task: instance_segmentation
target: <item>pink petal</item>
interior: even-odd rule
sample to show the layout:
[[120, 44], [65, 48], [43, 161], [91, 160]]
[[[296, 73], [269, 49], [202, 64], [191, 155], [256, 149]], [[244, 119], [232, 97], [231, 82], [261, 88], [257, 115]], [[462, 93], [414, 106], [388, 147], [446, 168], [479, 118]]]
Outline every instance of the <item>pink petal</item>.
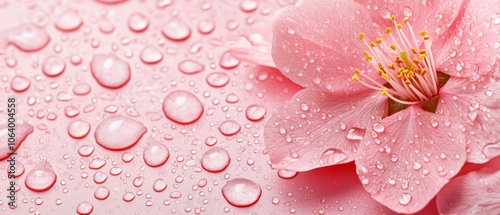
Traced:
[[454, 179], [441, 190], [437, 196], [437, 203], [439, 212], [443, 215], [460, 214], [498, 214], [500, 210], [500, 171], [489, 168], [485, 168]]
[[363, 93], [356, 96], [350, 96], [340, 97], [306, 88], [295, 95], [290, 102], [275, 111], [273, 116], [267, 123], [265, 129], [266, 149], [270, 156], [273, 168], [300, 171], [304, 171], [325, 166], [349, 162], [353, 160], [357, 145], [364, 136], [366, 126], [371, 125], [373, 120], [377, 120], [386, 114], [387, 99], [376, 94]]
[[357, 171], [361, 181], [365, 188], [372, 196], [376, 200], [393, 210], [400, 213], [414, 213], [424, 208], [439, 190], [447, 183], [449, 179], [456, 175], [464, 163], [466, 158], [465, 145], [462, 132], [457, 132], [459, 124], [450, 124], [445, 116], [428, 112], [417, 106], [412, 106], [408, 108], [382, 120], [379, 124], [374, 124], [373, 131], [368, 131], [367, 136], [374, 137], [361, 142], [358, 148], [358, 154], [356, 158]]
[[500, 155], [500, 93], [500, 84], [493, 81], [486, 80], [479, 82], [472, 82], [464, 78], [454, 78], [452, 77], [444, 87], [440, 91], [440, 96], [441, 102], [439, 102], [438, 111], [451, 117], [449, 118], [453, 123], [461, 125], [460, 131], [464, 132], [467, 145], [467, 161], [475, 163], [484, 163], [493, 158]]
[[354, 67], [367, 68], [369, 64], [362, 58], [362, 52], [368, 48], [358, 39], [358, 35], [363, 32], [372, 32], [377, 29], [382, 33], [385, 28], [374, 28], [372, 20], [366, 12], [365, 6], [350, 1], [310, 0], [308, 1], [300, 1], [295, 5], [284, 8], [277, 12], [273, 28], [273, 42], [272, 55], [277, 67], [289, 78], [296, 83], [304, 87], [316, 86], [328, 91], [336, 91], [340, 92], [361, 90], [365, 88], [361, 84], [351, 81]]
[[453, 76], [462, 77], [471, 77], [475, 78], [478, 74], [483, 75], [491, 70], [493, 65], [500, 55], [500, 42], [499, 38], [500, 26], [500, 8], [498, 0], [470, 0], [465, 7], [464, 13], [461, 19], [456, 23], [456, 27], [449, 34], [440, 38], [445, 38], [444, 43], [432, 48], [436, 50], [435, 57], [438, 70]]

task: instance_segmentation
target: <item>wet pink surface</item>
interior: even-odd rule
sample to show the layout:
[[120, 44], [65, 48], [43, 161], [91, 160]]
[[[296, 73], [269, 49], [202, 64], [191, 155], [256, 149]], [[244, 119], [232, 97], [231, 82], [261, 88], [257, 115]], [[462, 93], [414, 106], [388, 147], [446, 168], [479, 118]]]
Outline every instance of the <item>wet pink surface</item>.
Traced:
[[[17, 179], [17, 209], [10, 209], [6, 198], [9, 179], [2, 173], [0, 180], [0, 210], [5, 214], [214, 214], [394, 214], [390, 210], [371, 199], [360, 183], [352, 163], [300, 173], [273, 170], [264, 149], [263, 128], [275, 108], [291, 98], [301, 88], [287, 79], [276, 69], [255, 64], [244, 59], [254, 51], [247, 47], [260, 45], [255, 38], [268, 38], [273, 15], [279, 8], [291, 4], [292, 0], [202, 0], [159, 0], [41, 1], [0, 0], [0, 87], [0, 130], [6, 123], [7, 97], [15, 97], [17, 105], [16, 121], [32, 124], [33, 130], [17, 149], [18, 170], [26, 169]], [[421, 214], [437, 214], [434, 199]], [[466, 165], [462, 173], [480, 169], [482, 165]], [[8, 163], [4, 159], [0, 163], [0, 171], [7, 173]], [[485, 165], [498, 168], [500, 159], [494, 159]], [[1, 145], [7, 142], [4, 134], [0, 132]], [[269, 61], [262, 60], [262, 65], [269, 65]]]

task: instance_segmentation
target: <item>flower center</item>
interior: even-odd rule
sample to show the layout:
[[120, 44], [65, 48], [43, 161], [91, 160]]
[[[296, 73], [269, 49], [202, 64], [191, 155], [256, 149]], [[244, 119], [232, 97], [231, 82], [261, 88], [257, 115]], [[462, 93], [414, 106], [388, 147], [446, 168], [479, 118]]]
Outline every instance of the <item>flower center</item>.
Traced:
[[[403, 24], [396, 23], [396, 16], [392, 15], [389, 19], [394, 25], [395, 32], [391, 27], [385, 28], [384, 33], [390, 37], [388, 43], [381, 38], [377, 38], [374, 42], [367, 42], [363, 33], [359, 34], [359, 39], [363, 41], [368, 48], [368, 51], [363, 52], [364, 57], [378, 73], [379, 76], [383, 77], [386, 83], [381, 83], [370, 77], [358, 68], [354, 68], [354, 74], [352, 80], [357, 81], [369, 88], [380, 91], [382, 95], [390, 97], [391, 101], [405, 108], [409, 105], [420, 104], [434, 100], [437, 106], [437, 97], [439, 89], [446, 81], [450, 77], [442, 73], [437, 72], [432, 53], [431, 46], [427, 30], [422, 30], [419, 37], [423, 39], [423, 45], [422, 49], [407, 16], [402, 20]], [[407, 28], [405, 33], [402, 28]]]

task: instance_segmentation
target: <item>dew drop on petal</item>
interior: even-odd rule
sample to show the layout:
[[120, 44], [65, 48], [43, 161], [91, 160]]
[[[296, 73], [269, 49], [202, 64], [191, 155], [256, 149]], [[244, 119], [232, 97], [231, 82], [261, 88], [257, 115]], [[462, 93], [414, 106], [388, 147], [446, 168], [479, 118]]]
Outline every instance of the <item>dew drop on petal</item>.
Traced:
[[191, 30], [189, 26], [182, 22], [177, 20], [172, 20], [167, 23], [163, 28], [161, 32], [166, 38], [171, 40], [174, 41], [182, 41], [188, 39], [191, 35]]
[[15, 76], [11, 81], [10, 85], [12, 90], [17, 92], [21, 92], [25, 91], [30, 87], [31, 83], [31, 81], [27, 78], [23, 76], [19, 75], [17, 76]]
[[51, 57], [47, 57], [42, 63], [42, 71], [46, 76], [51, 77], [55, 77], [63, 73], [66, 67], [64, 60], [56, 56], [49, 56]]
[[76, 95], [81, 96], [86, 95], [91, 92], [91, 86], [89, 84], [83, 83], [79, 83], [81, 84], [76, 84], [73, 88], [73, 93]]
[[281, 178], [286, 179], [290, 179], [295, 177], [298, 173], [298, 172], [290, 170], [286, 170], [282, 169], [280, 170], [278, 170], [278, 176]]
[[93, 152], [94, 150], [94, 146], [90, 145], [81, 145], [78, 150], [78, 152], [81, 156], [86, 157], [90, 156]]
[[117, 57], [113, 54], [103, 54], [99, 55], [95, 55], [91, 61], [90, 66], [92, 74], [95, 79], [101, 86], [112, 89], [116, 89], [121, 87], [128, 83], [131, 76], [131, 72], [129, 64]]
[[110, 194], [110, 190], [105, 186], [101, 186], [97, 188], [96, 189], [94, 193], [94, 197], [99, 200], [104, 200], [108, 198]]
[[492, 23], [496, 25], [499, 25], [500, 23], [500, 13], [495, 13], [492, 17]]
[[227, 168], [230, 162], [230, 158], [229, 153], [225, 149], [218, 147], [213, 147], [206, 151], [203, 155], [201, 161], [202, 168], [210, 172], [218, 172], [222, 171]]
[[28, 52], [37, 51], [45, 47], [49, 42], [50, 38], [46, 31], [33, 25], [29, 24], [24, 24], [16, 28], [15, 28], [11, 34], [7, 35], [7, 40], [21, 50]]
[[153, 190], [156, 192], [160, 192], [164, 191], [167, 187], [167, 182], [164, 180], [160, 178], [156, 180], [155, 180], [153, 184]]
[[97, 127], [95, 131], [95, 138], [97, 143], [101, 146], [107, 149], [112, 150], [121, 150], [129, 148], [135, 145], [139, 140], [147, 131], [146, 127], [141, 123], [133, 119], [119, 115], [109, 117], [101, 122]]
[[168, 148], [166, 146], [155, 140], [150, 138], [146, 147], [144, 150], [143, 154], [143, 158], [146, 164], [151, 167], [157, 167], [163, 165], [168, 159], [170, 155]]
[[204, 70], [205, 68], [206, 67], [202, 64], [196, 61], [192, 60], [185, 60], [180, 63], [179, 63], [178, 67], [179, 71], [180, 71], [185, 74], [195, 74], [200, 72]]
[[96, 184], [101, 184], [105, 182], [108, 178], [108, 175], [105, 173], [101, 171], [99, 171], [94, 173], [93, 179]]
[[257, 0], [243, 0], [240, 5], [241, 10], [245, 12], [251, 12], [255, 11], [258, 7], [259, 5], [259, 1]]
[[72, 9], [62, 12], [55, 20], [55, 25], [59, 30], [64, 31], [73, 31], [78, 29], [83, 24], [83, 20], [82, 19], [76, 10], [70, 10]]
[[383, 124], [379, 123], [375, 123], [373, 127], [374, 131], [378, 133], [384, 132], [385, 128]]
[[219, 65], [223, 68], [226, 69], [232, 69], [236, 67], [240, 64], [240, 60], [233, 55], [230, 51], [225, 51], [227, 52], [223, 53], [220, 59]]
[[57, 179], [57, 176], [52, 167], [50, 163], [46, 161], [42, 161], [31, 170], [27, 175], [25, 179], [25, 184], [28, 189], [39, 192], [48, 190], [49, 189], [54, 185]]
[[247, 107], [246, 112], [246, 116], [249, 120], [254, 121], [258, 121], [263, 119], [266, 113], [266, 108], [260, 105], [258, 105], [254, 104]]
[[482, 152], [486, 158], [493, 158], [499, 155], [500, 155], [500, 144], [496, 143], [488, 143], [490, 144], [486, 144], [483, 149]]
[[147, 17], [142, 14], [138, 13], [135, 13], [131, 15], [128, 20], [128, 26], [132, 31], [137, 32], [141, 32], [146, 30], [149, 26], [149, 20]]
[[230, 180], [226, 183], [222, 189], [222, 193], [227, 202], [234, 206], [241, 207], [245, 207], [250, 206], [256, 203], [259, 199], [261, 195], [262, 191], [260, 185], [250, 180], [242, 178], [238, 178]]
[[406, 17], [411, 17], [413, 16], [413, 12], [412, 10], [409, 6], [406, 6], [403, 8], [403, 12]]
[[93, 212], [94, 207], [90, 202], [84, 201], [83, 202], [79, 203], [77, 207], [77, 213], [80, 215], [87, 215]]
[[219, 130], [223, 135], [230, 136], [234, 135], [240, 131], [241, 127], [236, 121], [232, 120], [226, 120], [220, 124], [218, 128]]
[[333, 148], [332, 148], [324, 151], [321, 156], [319, 161], [321, 165], [332, 165], [337, 164], [347, 159], [348, 157], [348, 155], [341, 150]]
[[414, 162], [413, 167], [413, 169], [418, 170], [422, 168], [422, 164], [418, 162]]
[[357, 128], [350, 128], [346, 134], [346, 138], [350, 140], [360, 140], [364, 139], [365, 131], [366, 131], [365, 129]]
[[91, 129], [90, 123], [87, 122], [82, 120], [72, 121], [68, 126], [67, 131], [70, 136], [76, 139], [79, 139], [85, 137], [90, 131], [90, 127]]
[[141, 61], [147, 64], [154, 64], [159, 62], [163, 59], [163, 55], [162, 54], [159, 50], [154, 47], [150, 46], [147, 46], [141, 51], [140, 56]]
[[122, 199], [126, 202], [130, 202], [135, 198], [135, 194], [131, 192], [126, 192], [122, 197]]
[[204, 110], [203, 106], [198, 98], [193, 94], [187, 91], [182, 90], [178, 90], [173, 92], [166, 96], [164, 100], [162, 109], [166, 117], [171, 120], [178, 123], [183, 124], [189, 124], [194, 122], [198, 120], [201, 116]]
[[222, 87], [224, 86], [229, 82], [230, 78], [226, 73], [218, 72], [213, 72], [206, 77], [206, 80], [209, 85], [213, 87]]
[[215, 23], [211, 20], [206, 19], [201, 21], [198, 24], [198, 31], [203, 34], [208, 34], [212, 32], [215, 28]]
[[411, 202], [412, 198], [412, 196], [408, 193], [404, 193], [400, 196], [399, 201], [399, 203], [402, 205], [407, 205]]

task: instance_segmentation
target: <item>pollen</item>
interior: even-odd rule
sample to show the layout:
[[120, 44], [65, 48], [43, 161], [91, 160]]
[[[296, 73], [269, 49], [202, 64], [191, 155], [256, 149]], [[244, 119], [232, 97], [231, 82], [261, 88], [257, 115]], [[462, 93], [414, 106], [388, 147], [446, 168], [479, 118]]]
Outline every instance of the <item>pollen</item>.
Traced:
[[360, 40], [364, 40], [365, 36], [366, 35], [362, 33], [361, 34], [360, 33], [358, 37]]
[[359, 81], [359, 78], [357, 74], [354, 74], [351, 79], [354, 81]]

